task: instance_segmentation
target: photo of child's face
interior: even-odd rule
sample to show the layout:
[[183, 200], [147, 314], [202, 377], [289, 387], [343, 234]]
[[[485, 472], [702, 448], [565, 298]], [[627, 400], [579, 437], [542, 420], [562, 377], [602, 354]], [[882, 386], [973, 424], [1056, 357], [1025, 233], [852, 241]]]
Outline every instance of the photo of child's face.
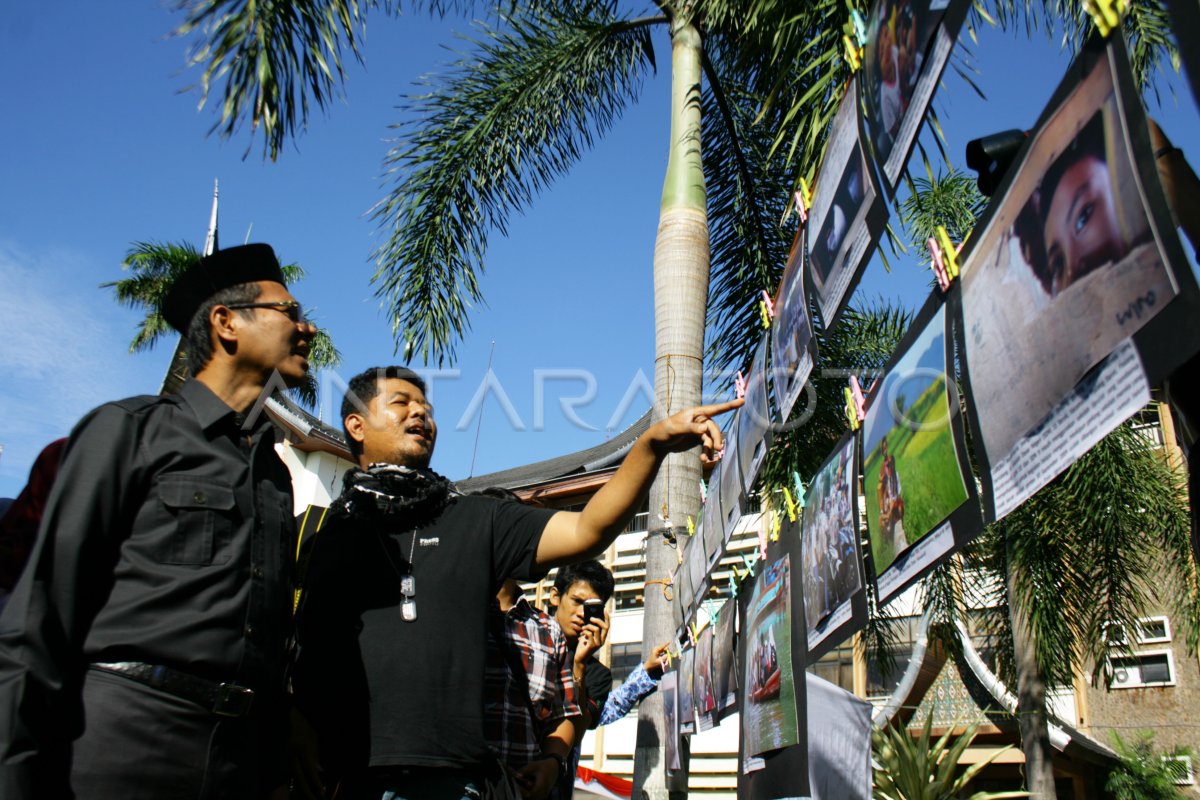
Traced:
[[1120, 259], [1129, 250], [1120, 229], [1113, 200], [1110, 174], [1106, 162], [1089, 154], [1065, 170], [1050, 200], [1043, 230], [1050, 283], [1049, 291], [1052, 296], [1079, 278], [1100, 266]]

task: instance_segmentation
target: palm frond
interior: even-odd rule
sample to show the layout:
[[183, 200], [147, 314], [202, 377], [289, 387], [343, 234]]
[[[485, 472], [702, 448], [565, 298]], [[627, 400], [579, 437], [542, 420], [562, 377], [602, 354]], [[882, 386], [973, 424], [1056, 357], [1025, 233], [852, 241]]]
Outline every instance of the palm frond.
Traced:
[[787, 204], [792, 180], [781, 159], [767, 156], [773, 138], [765, 126], [754, 126], [758, 100], [738, 90], [736, 78], [722, 82], [720, 61], [711, 69], [716, 78], [704, 92], [703, 132], [711, 259], [707, 321], [706, 365], [712, 373], [747, 368], [762, 331], [758, 304], [761, 290], [774, 294], [786, 262], [792, 238], [790, 229], [779, 226], [779, 214]]
[[389, 8], [392, 3], [369, 0], [185, 0], [180, 4], [187, 16], [174, 35], [185, 37], [199, 33], [199, 41], [189, 55], [189, 64], [203, 68], [199, 81], [202, 108], [217, 85], [221, 95], [220, 117], [211, 130], [230, 139], [247, 120], [255, 133], [262, 128], [264, 155], [275, 161], [288, 138], [295, 138], [307, 125], [311, 102], [322, 110], [340, 96], [344, 81], [343, 52], [348, 52], [361, 62], [358, 39], [365, 31], [365, 11], [371, 7]]
[[387, 238], [375, 254], [378, 265], [373, 281], [391, 320], [396, 343], [409, 355], [444, 362], [468, 327], [467, 309], [482, 299], [476, 275], [482, 271], [489, 232], [505, 232], [508, 216], [525, 208], [532, 198], [572, 165], [619, 116], [627, 103], [637, 96], [645, 71], [653, 66], [647, 25], [621, 20], [604, 3], [547, 7], [512, 19], [504, 31], [481, 25], [474, 54], [463, 58], [443, 80], [429, 82], [430, 91], [409, 103], [414, 120], [397, 125], [403, 140], [386, 155], [387, 172], [393, 182], [388, 196], [376, 207], [374, 216]]

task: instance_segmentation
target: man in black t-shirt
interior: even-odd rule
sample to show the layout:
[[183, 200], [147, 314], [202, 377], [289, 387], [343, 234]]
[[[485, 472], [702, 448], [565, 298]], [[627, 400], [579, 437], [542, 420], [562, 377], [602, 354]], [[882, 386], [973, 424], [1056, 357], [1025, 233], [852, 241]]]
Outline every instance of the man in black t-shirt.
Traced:
[[351, 379], [342, 408], [343, 427], [360, 468], [347, 471], [344, 488], [312, 546], [297, 619], [299, 648], [293, 683], [297, 706], [317, 730], [322, 775], [304, 763], [295, 775], [298, 792], [320, 797], [321, 783], [340, 782], [339, 798], [477, 798], [489, 762], [482, 721], [487, 607], [504, 579], [533, 580], [552, 567], [600, 553], [618, 536], [643, 500], [665, 455], [702, 446], [702, 460], [713, 462], [724, 441], [713, 417], [740, 406], [741, 400], [689, 409], [653, 424], [631, 447], [620, 469], [580, 513], [540, 509], [490, 497], [459, 494], [445, 479], [428, 469], [438, 432], [420, 376], [404, 367], [372, 368]]

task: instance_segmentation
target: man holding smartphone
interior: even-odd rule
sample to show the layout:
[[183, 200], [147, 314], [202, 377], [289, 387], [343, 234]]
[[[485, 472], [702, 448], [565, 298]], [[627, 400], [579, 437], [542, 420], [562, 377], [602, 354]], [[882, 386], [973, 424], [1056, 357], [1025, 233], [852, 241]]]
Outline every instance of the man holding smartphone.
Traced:
[[578, 701], [583, 714], [583, 722], [573, 749], [567, 774], [559, 785], [558, 800], [566, 800], [571, 797], [583, 733], [598, 726], [601, 714], [612, 688], [612, 672], [595, 657], [606, 640], [610, 624], [604, 609], [614, 591], [613, 574], [597, 560], [589, 560], [560, 567], [550, 594], [550, 603], [556, 607], [554, 618], [564, 633], [573, 661], [573, 676], [579, 691]]

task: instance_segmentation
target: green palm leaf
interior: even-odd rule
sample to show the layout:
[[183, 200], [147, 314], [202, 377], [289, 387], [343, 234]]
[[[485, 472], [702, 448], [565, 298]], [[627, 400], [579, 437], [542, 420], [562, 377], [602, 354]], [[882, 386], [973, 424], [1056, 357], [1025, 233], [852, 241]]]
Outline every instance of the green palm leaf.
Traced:
[[411, 99], [412, 120], [397, 126], [402, 141], [385, 158], [393, 188], [375, 210], [375, 218], [388, 237], [376, 253], [378, 268], [373, 280], [406, 357], [417, 355], [443, 363], [468, 327], [467, 309], [482, 300], [476, 277], [483, 270], [488, 234], [494, 230], [504, 233], [509, 216], [525, 207], [535, 195], [576, 162], [597, 136], [603, 135], [639, 90], [646, 70], [653, 67], [648, 25], [665, 19], [627, 21], [617, 17], [608, 3], [552, 5], [511, 19], [505, 31], [482, 25], [471, 55], [462, 59], [442, 81], [430, 81], [430, 93]]

